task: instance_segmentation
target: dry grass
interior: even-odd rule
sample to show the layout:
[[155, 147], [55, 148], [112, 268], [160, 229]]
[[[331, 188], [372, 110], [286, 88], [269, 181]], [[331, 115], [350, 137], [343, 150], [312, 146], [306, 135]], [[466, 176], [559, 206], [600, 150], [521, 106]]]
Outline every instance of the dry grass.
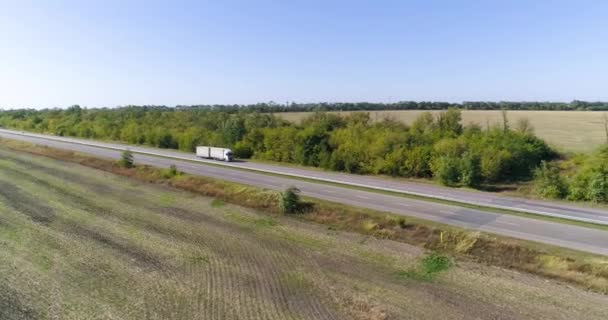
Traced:
[[[508, 119], [514, 127], [519, 118], [527, 118], [533, 126], [537, 135], [551, 144], [566, 151], [585, 152], [591, 151], [607, 141], [602, 117], [605, 112], [580, 111], [508, 111]], [[502, 123], [501, 111], [463, 110], [462, 115], [464, 124], [476, 123], [484, 127], [488, 125], [498, 125]], [[370, 114], [373, 120], [381, 120], [387, 117], [400, 121], [407, 124], [411, 124], [423, 111], [417, 110], [409, 110], [407, 111], [371, 111]], [[286, 120], [297, 122], [311, 113], [295, 112], [293, 113], [276, 113], [276, 115]], [[335, 113], [346, 114], [351, 112], [333, 112]], [[430, 111], [435, 114], [441, 111]]]
[[[446, 226], [413, 218], [406, 218], [394, 215], [322, 201], [315, 200], [315, 206], [306, 214], [297, 218], [326, 225], [331, 229], [356, 232], [384, 239], [389, 239], [444, 252], [489, 265], [511, 268], [573, 283], [598, 292], [608, 293], [608, 258], [602, 257], [501, 237], [497, 237]], [[71, 152], [16, 141], [2, 140], [2, 145], [12, 149], [69, 161], [144, 181], [166, 185], [208, 196], [213, 196], [223, 201], [265, 211], [274, 214], [279, 213], [278, 196], [276, 192], [203, 177], [185, 175], [169, 178], [163, 175], [163, 170], [145, 166], [129, 169], [121, 168], [111, 161], [99, 159]], [[548, 261], [560, 261], [560, 263], [548, 263]]]
[[[29, 145], [27, 150], [91, 165], [135, 178], [130, 179], [85, 167], [0, 149], [0, 319], [381, 319], [559, 318], [605, 319], [608, 297], [501, 270], [495, 271], [475, 265], [452, 268], [433, 281], [399, 278], [399, 273], [425, 261], [416, 248], [405, 244], [334, 231], [296, 219], [228, 204], [252, 197], [269, 203], [245, 202], [256, 207], [272, 210], [276, 205], [271, 194], [261, 190], [192, 177], [165, 178], [160, 169], [141, 167], [124, 171], [111, 162]], [[367, 232], [416, 241], [448, 251], [433, 240], [437, 231], [415, 224], [411, 226], [390, 216], [351, 212], [349, 208], [320, 204], [318, 212], [303, 216], [313, 219], [341, 212], [331, 220], [340, 228], [351, 226], [361, 232], [369, 225]], [[170, 188], [169, 184], [219, 196], [227, 203]], [[466, 253], [481, 250], [484, 239], [475, 237], [474, 245], [467, 245]], [[570, 261], [556, 263], [543, 257], [542, 262], [561, 270], [570, 266]], [[137, 181], [158, 182], [154, 185]]]

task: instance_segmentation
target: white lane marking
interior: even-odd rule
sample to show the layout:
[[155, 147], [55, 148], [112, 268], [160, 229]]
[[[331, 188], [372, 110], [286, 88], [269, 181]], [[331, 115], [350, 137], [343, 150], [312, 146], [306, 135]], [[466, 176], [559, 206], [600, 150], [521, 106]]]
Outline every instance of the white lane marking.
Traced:
[[330, 193], [335, 193], [335, 191], [331, 190], [324, 189], [323, 192]]
[[454, 212], [445, 210], [442, 210], [438, 212], [441, 212], [439, 213], [450, 214], [454, 214]]

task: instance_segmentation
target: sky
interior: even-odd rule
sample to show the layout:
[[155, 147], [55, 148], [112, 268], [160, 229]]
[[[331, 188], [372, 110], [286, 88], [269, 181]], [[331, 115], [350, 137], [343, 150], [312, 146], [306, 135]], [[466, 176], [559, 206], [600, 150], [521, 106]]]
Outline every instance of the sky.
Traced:
[[56, 1], [0, 0], [0, 108], [23, 108], [66, 107], [75, 104], [88, 107], [112, 107], [123, 105], [245, 104], [263, 102], [327, 102], [466, 101], [534, 101], [608, 100], [608, 1], [506, 0], [334, 1], [330, 0], [238, 1], [113, 1]]

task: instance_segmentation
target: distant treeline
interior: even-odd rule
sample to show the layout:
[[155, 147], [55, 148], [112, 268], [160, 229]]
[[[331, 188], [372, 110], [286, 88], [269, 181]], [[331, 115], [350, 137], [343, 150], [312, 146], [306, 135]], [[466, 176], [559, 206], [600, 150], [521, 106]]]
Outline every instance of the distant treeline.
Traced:
[[556, 158], [556, 154], [545, 142], [535, 136], [526, 121], [509, 124], [505, 115], [502, 126], [482, 129], [479, 125], [462, 126], [460, 110], [454, 108], [438, 114], [424, 113], [410, 126], [390, 119], [372, 122], [368, 113], [356, 113], [346, 117], [317, 111], [296, 124], [285, 121], [269, 113], [251, 112], [230, 112], [200, 108], [129, 107], [111, 109], [85, 109], [75, 106], [64, 110], [30, 110], [8, 111], [0, 113], [0, 126], [55, 135], [119, 141], [165, 148], [173, 148], [192, 152], [197, 145], [206, 145], [232, 147], [237, 158], [254, 158], [313, 166], [331, 170], [365, 174], [383, 174], [406, 177], [435, 178], [447, 185], [465, 185], [473, 187], [489, 184], [530, 179], [541, 161]]
[[390, 110], [445, 110], [449, 109], [474, 110], [542, 110], [565, 111], [604, 111], [608, 110], [608, 102], [589, 102], [575, 100], [569, 103], [559, 102], [468, 102], [467, 101], [460, 103], [436, 102], [424, 102], [407, 101], [391, 103], [371, 103], [367, 102], [347, 103], [296, 103], [286, 104], [262, 103], [253, 105], [235, 106], [191, 106], [195, 108], [227, 108], [224, 110], [231, 110], [246, 109], [261, 112], [301, 112], [324, 111], [367, 111]]
[[240, 112], [245, 111], [271, 113], [282, 112], [303, 112], [326, 111], [368, 111], [391, 110], [445, 110], [449, 109], [472, 110], [526, 110], [571, 111], [608, 111], [608, 102], [591, 102], [575, 100], [569, 103], [563, 102], [500, 102], [466, 101], [461, 103], [413, 101], [406, 101], [391, 103], [376, 103], [364, 102], [330, 103], [326, 102], [320, 103], [291, 103], [279, 104], [274, 102], [240, 105], [236, 104], [228, 105], [179, 105], [175, 107], [149, 105], [141, 106], [125, 106], [126, 108], [133, 107], [138, 108], [160, 110], [220, 110], [226, 112]]
[[608, 110], [608, 102], [588, 102], [575, 100], [569, 103], [559, 102], [468, 102], [467, 101], [460, 103], [436, 102], [426, 102], [406, 101], [391, 103], [373, 103], [365, 102], [343, 103], [293, 103], [279, 104], [271, 102], [246, 105], [208, 105], [176, 106], [181, 109], [187, 108], [204, 109], [220, 109], [226, 111], [233, 111], [245, 110], [270, 113], [275, 112], [302, 112], [325, 111], [367, 111], [390, 110], [445, 110], [449, 109], [474, 110], [543, 110], [566, 111], [604, 111]]

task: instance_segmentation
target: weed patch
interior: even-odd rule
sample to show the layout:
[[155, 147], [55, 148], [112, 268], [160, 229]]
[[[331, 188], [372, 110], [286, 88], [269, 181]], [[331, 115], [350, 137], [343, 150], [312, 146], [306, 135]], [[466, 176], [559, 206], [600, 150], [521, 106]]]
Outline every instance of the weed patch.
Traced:
[[219, 208], [225, 206], [225, 204], [224, 200], [217, 198], [216, 198], [211, 202], [211, 206], [215, 208]]
[[435, 279], [437, 275], [449, 269], [453, 264], [452, 260], [448, 257], [440, 254], [436, 252], [432, 252], [431, 254], [425, 257], [421, 260], [419, 265], [409, 270], [400, 272], [398, 273], [398, 277], [414, 279], [424, 281], [431, 281]]

